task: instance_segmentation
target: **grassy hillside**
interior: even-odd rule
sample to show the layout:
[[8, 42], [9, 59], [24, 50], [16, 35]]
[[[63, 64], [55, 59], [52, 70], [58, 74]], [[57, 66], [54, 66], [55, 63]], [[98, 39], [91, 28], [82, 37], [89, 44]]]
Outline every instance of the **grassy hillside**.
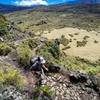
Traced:
[[24, 38], [35, 37], [33, 36], [39, 37], [41, 36], [50, 39], [62, 38], [61, 37], [63, 34], [67, 40], [70, 41], [66, 46], [61, 45], [61, 49], [68, 55], [74, 56], [78, 56], [89, 60], [95, 61], [99, 61], [100, 57], [100, 50], [99, 46], [100, 34], [100, 12], [99, 14], [100, 9], [100, 5], [71, 5], [61, 4], [62, 5], [58, 5], [54, 6], [55, 5], [49, 6], [42, 6], [36, 7], [30, 10], [14, 12], [14, 13], [5, 14], [5, 15], [10, 22], [14, 22], [13, 27], [17, 30], [13, 30], [13, 35], [12, 33], [9, 37], [9, 40], [13, 39], [16, 40]]
[[98, 30], [100, 27], [100, 19], [99, 21], [100, 14], [95, 12], [94, 13], [89, 10], [89, 9], [93, 8], [93, 11], [99, 11], [100, 8], [99, 5], [97, 6], [92, 7], [93, 6], [87, 7], [89, 6], [84, 7], [86, 6], [73, 6], [59, 5], [55, 5], [57, 6], [52, 6], [48, 7], [42, 6], [33, 8], [33, 10], [28, 10], [19, 12], [11, 13], [6, 15], [10, 21], [14, 21], [17, 26], [23, 31], [29, 32], [33, 32], [33, 33], [38, 31], [41, 32], [45, 31], [45, 30], [49, 31], [55, 29], [56, 27], [56, 29], [67, 27], [75, 27], [87, 30]]
[[[45, 92], [45, 94], [51, 95], [50, 90], [47, 86], [42, 87], [41, 85], [37, 85], [42, 80], [36, 79], [35, 73], [30, 71], [30, 61], [33, 56], [43, 56], [47, 61], [46, 65], [55, 65], [60, 66], [61, 70], [59, 74], [60, 76], [60, 74], [65, 72], [65, 75], [71, 71], [79, 71], [78, 73], [80, 74], [79, 72], [86, 73], [85, 77], [83, 73], [82, 79], [88, 77], [87, 75], [95, 75], [100, 77], [100, 14], [96, 12], [92, 11], [87, 11], [85, 7], [78, 6], [74, 6], [56, 5], [56, 7], [54, 6], [50, 6], [46, 7], [42, 6], [34, 8], [34, 9], [23, 11], [19, 11], [3, 15], [0, 15], [0, 34], [1, 38], [0, 43], [0, 88], [4, 89], [4, 87], [12, 85], [18, 89], [23, 95], [25, 98], [25, 95], [29, 97], [33, 98], [34, 91], [38, 91], [35, 93], [37, 94], [41, 93], [41, 91]], [[93, 85], [92, 87], [97, 89], [97, 82], [96, 85], [92, 81]], [[48, 76], [50, 79], [48, 80], [52, 80], [51, 79], [48, 72]], [[89, 87], [91, 83], [89, 79]], [[68, 84], [70, 84], [68, 80], [64, 83], [68, 82]], [[86, 89], [88, 88], [93, 90], [92, 88], [86, 87]], [[41, 79], [45, 82], [46, 79]], [[72, 85], [67, 85], [68, 88]], [[82, 89], [83, 91], [83, 82], [82, 84]], [[77, 79], [76, 75], [77, 76], [75, 73], [76, 81]], [[51, 72], [50, 75], [54, 75]], [[30, 100], [29, 98], [27, 99], [24, 100]], [[87, 85], [84, 82], [85, 86]], [[95, 78], [93, 78], [94, 82]], [[75, 90], [72, 88], [71, 86], [72, 90]], [[36, 95], [37, 99], [38, 95]], [[87, 82], [88, 84], [88, 79]], [[79, 86], [80, 82], [78, 85]]]

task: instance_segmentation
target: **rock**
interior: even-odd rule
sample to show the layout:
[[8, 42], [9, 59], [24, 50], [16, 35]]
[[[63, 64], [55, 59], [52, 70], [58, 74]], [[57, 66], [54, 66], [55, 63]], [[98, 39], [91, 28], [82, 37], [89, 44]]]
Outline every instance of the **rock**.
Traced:
[[41, 37], [40, 38], [40, 42], [45, 43], [47, 40], [47, 38]]
[[70, 74], [69, 77], [70, 81], [73, 83], [77, 83], [78, 81], [78, 77], [76, 73], [74, 72]]
[[88, 86], [89, 87], [94, 89], [95, 91], [100, 92], [100, 87], [98, 86], [99, 82], [98, 84], [98, 78], [95, 76], [89, 76], [89, 78], [87, 82]]
[[89, 77], [93, 85], [97, 86], [98, 84], [97, 77], [95, 76], [91, 76]]
[[42, 80], [42, 84], [45, 85], [47, 81], [46, 80]]
[[76, 83], [81, 82], [79, 83], [87, 82], [88, 76], [86, 74], [77, 72], [73, 72], [69, 74], [69, 78], [71, 82]]
[[0, 100], [23, 100], [23, 98], [21, 94], [21, 93], [18, 92], [15, 87], [11, 86], [10, 86], [8, 87], [7, 87], [2, 91], [1, 96], [2, 99]]
[[49, 71], [49, 72], [54, 73], [58, 73], [60, 71], [60, 67], [59, 66], [51, 65], [48, 67]]

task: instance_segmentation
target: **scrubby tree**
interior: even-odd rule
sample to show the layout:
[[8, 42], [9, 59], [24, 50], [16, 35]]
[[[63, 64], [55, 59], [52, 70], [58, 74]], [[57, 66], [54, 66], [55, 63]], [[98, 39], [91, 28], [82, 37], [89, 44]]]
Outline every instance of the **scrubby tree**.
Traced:
[[50, 49], [49, 49], [54, 58], [59, 59], [60, 55], [60, 46], [59, 48], [60, 43], [58, 39], [54, 40], [54, 41], [51, 46]]

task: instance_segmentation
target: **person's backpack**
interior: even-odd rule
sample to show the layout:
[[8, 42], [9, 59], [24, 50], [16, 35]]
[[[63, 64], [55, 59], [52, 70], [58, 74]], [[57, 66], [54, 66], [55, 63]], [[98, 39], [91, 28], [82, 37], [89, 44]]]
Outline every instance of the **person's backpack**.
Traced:
[[30, 66], [31, 66], [37, 61], [37, 57], [32, 57], [32, 59], [30, 61]]

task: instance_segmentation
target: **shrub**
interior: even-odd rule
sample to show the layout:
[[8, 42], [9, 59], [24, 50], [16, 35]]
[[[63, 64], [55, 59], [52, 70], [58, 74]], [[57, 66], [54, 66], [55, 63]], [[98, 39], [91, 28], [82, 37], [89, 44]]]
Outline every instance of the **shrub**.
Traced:
[[71, 34], [67, 34], [71, 37], [75, 37]]
[[83, 39], [84, 40], [86, 40], [91, 37], [88, 36], [84, 36]]
[[60, 49], [59, 45], [60, 43], [58, 39], [57, 39], [53, 41], [49, 49], [49, 51], [55, 59], [59, 59], [60, 55]]
[[52, 63], [50, 62], [54, 63], [58, 63], [58, 61], [60, 57], [61, 53], [60, 52], [59, 43], [56, 43], [56, 41], [60, 42], [57, 40], [53, 40], [51, 41], [47, 41], [44, 46], [40, 49], [37, 49], [36, 54], [41, 56], [41, 55], [48, 60], [49, 63]]
[[10, 51], [11, 53], [11, 47], [10, 47], [5, 43], [0, 43], [0, 55], [4, 55], [4, 56], [8, 54]]
[[83, 47], [87, 44], [87, 40], [82, 40], [84, 41], [77, 41], [77, 47]]
[[[8, 85], [13, 85], [16, 86], [18, 89], [22, 89], [25, 84], [25, 77], [21, 75], [21, 73], [16, 69], [13, 66], [10, 65], [2, 65], [2, 68], [0, 68], [0, 86], [8, 86]], [[1, 64], [0, 64], [1, 65]], [[0, 67], [1, 67], [1, 66]]]
[[3, 15], [0, 15], [0, 36], [4, 35], [8, 33], [8, 23], [6, 19]]
[[32, 57], [32, 52], [28, 45], [21, 44], [17, 47], [16, 52], [17, 50], [17, 56], [19, 64], [20, 64], [25, 67], [29, 66], [31, 57]]
[[97, 39], [96, 41], [95, 39], [94, 43], [98, 43]]
[[74, 35], [79, 35], [79, 33], [75, 33]]
[[62, 35], [60, 41], [60, 43], [64, 45], [65, 46], [67, 46], [69, 44], [69, 40], [64, 37], [66, 36]]
[[69, 46], [67, 46], [62, 49], [62, 50], [66, 50], [72, 48]]
[[36, 100], [37, 100], [37, 98], [42, 91], [46, 96], [48, 96], [50, 98], [54, 95], [54, 91], [51, 91], [50, 87], [46, 85], [38, 87], [37, 86], [35, 90], [34, 93], [35, 91], [35, 96]]
[[22, 42], [26, 45], [27, 45], [32, 49], [37, 47], [39, 42], [38, 39], [30, 38], [27, 39]]
[[97, 67], [88, 67], [86, 68], [86, 72], [90, 75], [94, 75], [98, 73], [100, 73], [100, 69], [98, 65]]

